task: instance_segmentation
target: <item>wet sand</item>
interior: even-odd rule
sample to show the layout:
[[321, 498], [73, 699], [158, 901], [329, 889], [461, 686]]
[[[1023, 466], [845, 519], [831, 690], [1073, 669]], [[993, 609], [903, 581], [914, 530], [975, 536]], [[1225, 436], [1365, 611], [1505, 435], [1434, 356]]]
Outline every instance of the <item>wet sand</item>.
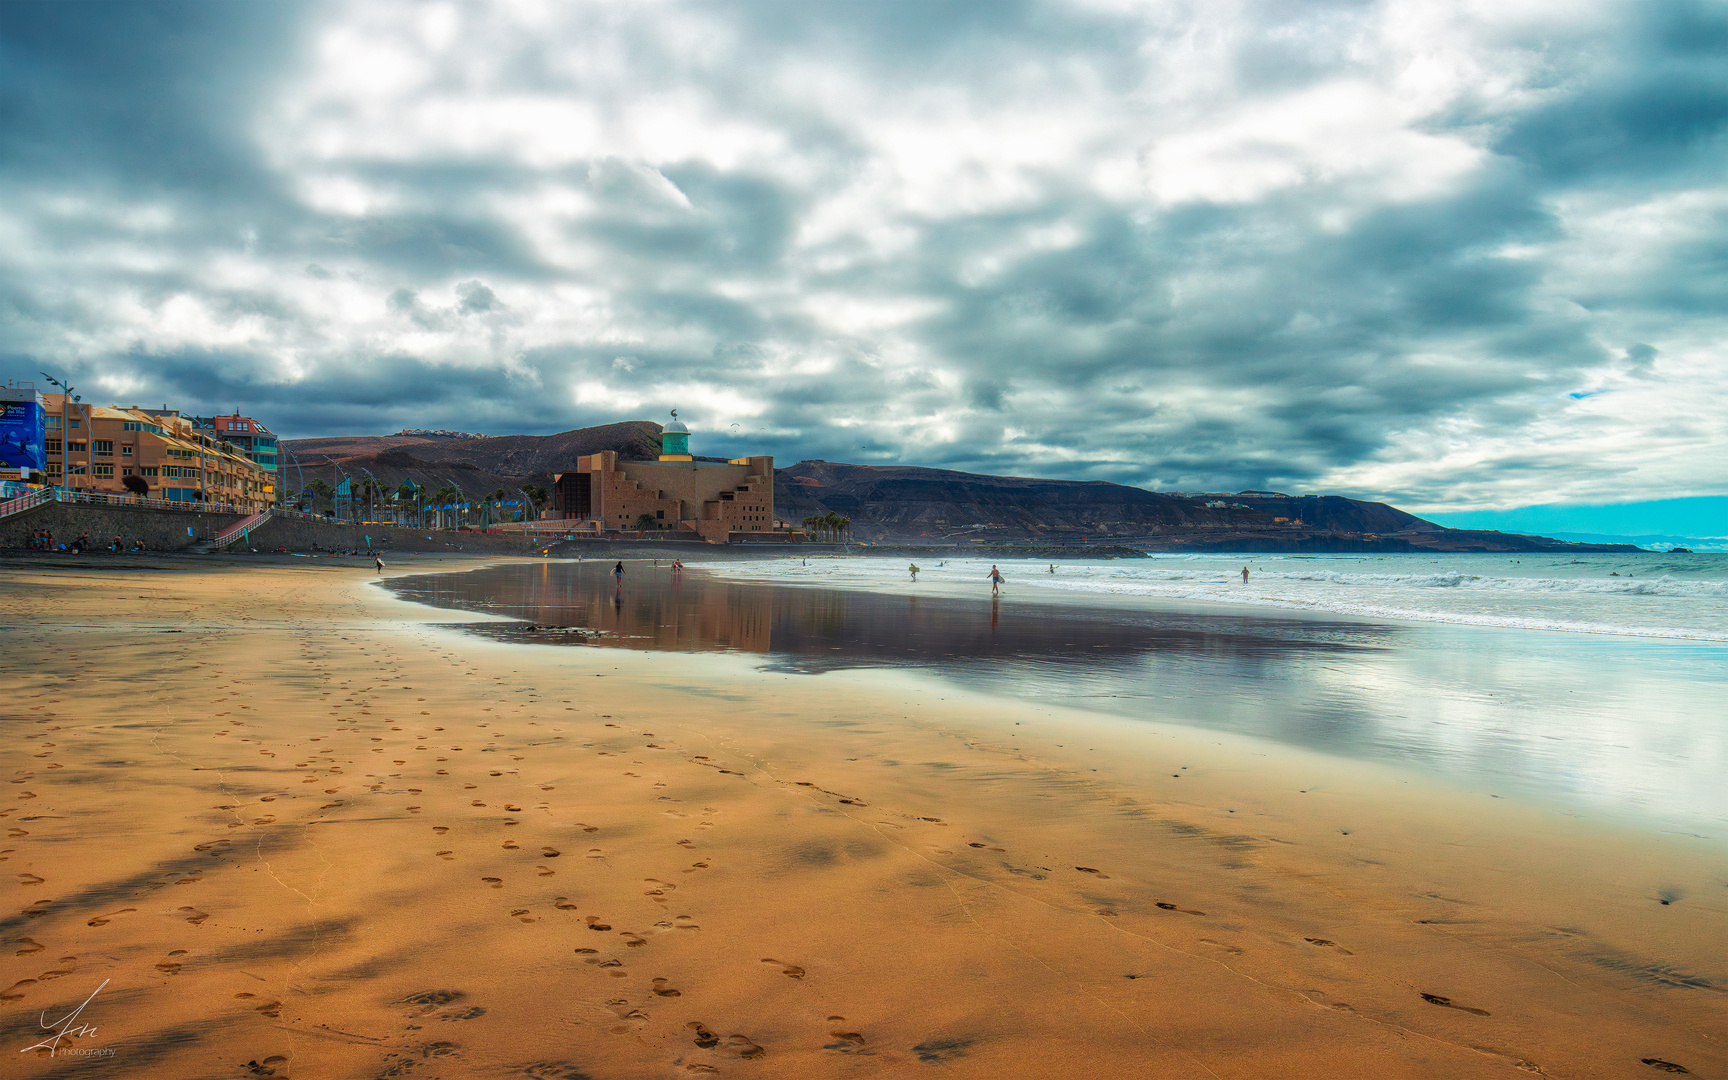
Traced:
[[[894, 669], [806, 674], [760, 669], [747, 657], [500, 643], [447, 626], [461, 616], [391, 599], [365, 570], [333, 565], [243, 566], [175, 563], [164, 570], [13, 566], [0, 579], [9, 698], [4, 744], [0, 1046], [22, 1075], [393, 1077], [1253, 1077], [1728, 1076], [1728, 858], [1717, 840], [1635, 832], [1428, 783], [1408, 774], [1243, 738], [992, 698]], [[47, 1052], [18, 1053], [106, 981], [78, 1019], [96, 1030]]]

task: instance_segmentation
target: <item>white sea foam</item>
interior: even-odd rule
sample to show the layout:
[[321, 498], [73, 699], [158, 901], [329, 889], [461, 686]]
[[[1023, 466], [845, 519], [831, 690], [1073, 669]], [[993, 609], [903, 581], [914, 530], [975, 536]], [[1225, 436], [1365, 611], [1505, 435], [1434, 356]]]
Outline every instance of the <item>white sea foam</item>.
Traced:
[[[1001, 562], [1010, 594], [1160, 600], [1186, 600], [1322, 612], [1361, 617], [1707, 641], [1728, 641], [1728, 556], [1698, 554], [1681, 559], [1652, 553], [1633, 555], [1547, 555], [1407, 554], [1362, 556], [1216, 555], [1157, 556], [1149, 559], [1063, 563], [1053, 576], [1044, 562]], [[809, 562], [781, 559], [711, 564], [710, 570], [726, 576], [800, 584], [928, 593], [982, 592], [990, 561], [966, 558], [925, 565], [916, 586], [911, 584], [904, 559], [816, 557]], [[1252, 569], [1249, 584], [1242, 583], [1239, 570], [1246, 564]]]

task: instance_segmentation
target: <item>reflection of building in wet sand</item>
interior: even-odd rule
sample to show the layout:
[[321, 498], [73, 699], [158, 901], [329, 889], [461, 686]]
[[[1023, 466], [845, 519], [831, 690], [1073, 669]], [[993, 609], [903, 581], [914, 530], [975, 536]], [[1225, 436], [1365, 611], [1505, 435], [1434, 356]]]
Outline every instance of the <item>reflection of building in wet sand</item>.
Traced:
[[[735, 651], [774, 655], [776, 664], [805, 671], [854, 667], [979, 665], [991, 670], [1081, 670], [1163, 654], [1222, 664], [1254, 677], [1298, 657], [1354, 652], [1373, 645], [1384, 630], [1319, 622], [1156, 613], [1090, 615], [1078, 609], [1016, 605], [1008, 612], [988, 599], [926, 598], [724, 581], [696, 572], [683, 575], [635, 559], [627, 564], [623, 588], [614, 587], [610, 562], [541, 565], [522, 575], [516, 567], [398, 580], [390, 587], [420, 602], [518, 617], [541, 627], [574, 627], [597, 633], [561, 639], [570, 644], [608, 645], [667, 651]], [[475, 624], [471, 631], [549, 643], [561, 640], [506, 624]]]
[[769, 653], [775, 616], [766, 591], [746, 589], [705, 577], [672, 578], [666, 566], [655, 569], [631, 563], [622, 589], [617, 588], [598, 562], [585, 573], [554, 574], [548, 565], [533, 575], [525, 593], [510, 597], [510, 613], [539, 625], [583, 627], [604, 634], [592, 643], [672, 651], [736, 651]]

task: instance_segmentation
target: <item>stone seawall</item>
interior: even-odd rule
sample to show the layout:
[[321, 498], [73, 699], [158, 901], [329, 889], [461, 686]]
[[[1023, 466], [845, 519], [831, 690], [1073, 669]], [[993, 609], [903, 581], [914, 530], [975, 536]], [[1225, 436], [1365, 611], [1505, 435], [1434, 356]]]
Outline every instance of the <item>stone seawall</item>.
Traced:
[[[208, 539], [242, 519], [245, 515], [135, 507], [61, 503], [48, 503], [0, 520], [0, 549], [24, 549], [33, 530], [50, 529], [55, 544], [69, 543], [78, 533], [89, 532], [93, 549], [105, 550], [117, 534], [128, 549], [140, 538], [148, 551], [181, 551]], [[464, 552], [526, 554], [536, 551], [540, 545], [519, 535], [492, 535], [372, 525], [360, 526], [308, 519], [272, 516], [250, 535], [248, 546], [263, 552], [286, 547], [289, 551], [366, 549], [369, 535], [372, 548], [384, 551], [427, 552]]]
[[88, 531], [92, 548], [105, 550], [117, 534], [128, 549], [140, 538], [149, 551], [179, 551], [210, 537], [241, 519], [246, 515], [118, 506], [49, 502], [24, 512], [0, 519], [0, 549], [27, 549], [30, 533], [45, 528], [51, 531], [54, 545], [69, 544], [79, 534]]

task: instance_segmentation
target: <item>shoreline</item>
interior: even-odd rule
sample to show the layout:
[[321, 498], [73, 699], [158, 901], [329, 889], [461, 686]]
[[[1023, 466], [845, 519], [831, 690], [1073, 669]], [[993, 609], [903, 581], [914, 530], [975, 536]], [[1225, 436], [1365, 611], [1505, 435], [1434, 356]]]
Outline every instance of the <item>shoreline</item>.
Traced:
[[[446, 627], [459, 613], [390, 599], [365, 568], [258, 565], [242, 557], [190, 573], [116, 580], [100, 568], [9, 565], [0, 592], [25, 617], [4, 633], [27, 739], [10, 741], [7, 871], [24, 879], [9, 917], [6, 964], [0, 1028], [18, 1047], [35, 1018], [111, 979], [87, 1016], [127, 1076], [174, 1076], [255, 1062], [286, 1075], [588, 1075], [613, 1077], [923, 1075], [933, 1066], [964, 1076], [1506, 1076], [1534, 1066], [1548, 1075], [1620, 1077], [1654, 1057], [1708, 1076], [1728, 1070], [1718, 1042], [1728, 965], [1719, 845], [1647, 835], [1393, 781], [1386, 773], [1288, 754], [1260, 758], [1240, 739], [1138, 726], [879, 673], [784, 674], [717, 657], [496, 644]], [[500, 563], [483, 558], [392, 562], [388, 575]], [[182, 635], [142, 634], [126, 623], [151, 612], [186, 621]], [[52, 1075], [57, 1063], [26, 1056], [26, 1075]]]

